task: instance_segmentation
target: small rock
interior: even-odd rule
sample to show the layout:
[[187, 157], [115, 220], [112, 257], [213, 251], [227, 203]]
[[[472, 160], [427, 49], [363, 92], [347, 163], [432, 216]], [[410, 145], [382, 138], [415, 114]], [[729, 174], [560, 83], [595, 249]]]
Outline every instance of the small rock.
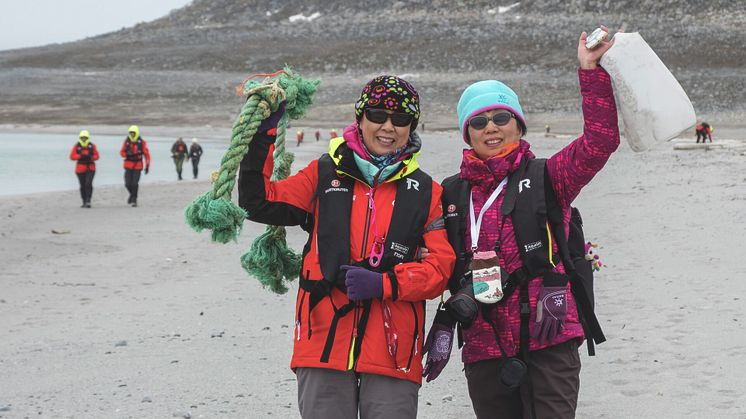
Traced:
[[122, 340], [115, 343], [115, 347], [122, 347], [127, 346], [127, 342], [126, 340]]
[[0, 406], [0, 412], [7, 412], [11, 410], [11, 409], [10, 405], [6, 406]]
[[263, 331], [267, 331], [271, 329], [270, 328], [269, 326], [266, 326], [262, 328]]
[[192, 417], [190, 413], [188, 412], [175, 412], [174, 414], [173, 412], [173, 417], [179, 417], [187, 419], [189, 419]]
[[148, 396], [147, 396], [143, 397], [143, 398], [141, 402], [144, 403], [152, 403], [152, 398]]
[[214, 338], [219, 337], [217, 338], [222, 338], [225, 332], [223, 331], [216, 331], [211, 333], [211, 338]]
[[444, 395], [442, 399], [443, 402], [449, 402], [453, 401], [453, 395]]
[[202, 316], [204, 315], [204, 312], [200, 312], [199, 315]]
[[169, 363], [174, 364], [175, 364], [179, 362], [178, 360], [173, 360]]

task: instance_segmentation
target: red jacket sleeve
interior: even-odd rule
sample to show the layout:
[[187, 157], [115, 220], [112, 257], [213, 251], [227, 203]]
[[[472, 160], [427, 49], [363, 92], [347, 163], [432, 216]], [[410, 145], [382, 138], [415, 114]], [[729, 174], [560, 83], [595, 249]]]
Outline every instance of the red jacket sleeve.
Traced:
[[416, 302], [435, 298], [443, 293], [454, 268], [456, 257], [454, 252], [448, 241], [444, 224], [441, 200], [442, 190], [441, 186], [433, 181], [432, 195], [429, 214], [425, 231], [423, 235], [424, 245], [429, 251], [429, 255], [421, 261], [396, 264], [393, 273], [385, 273], [383, 298], [395, 298], [399, 300]]
[[77, 144], [73, 146], [70, 155], [70, 159], [76, 161], [80, 159], [81, 157], [77, 152]]
[[120, 150], [120, 156], [124, 158], [126, 158], [126, 147], [127, 143], [125, 142], [129, 141], [126, 139], [125, 140], [122, 144], [122, 146]]
[[150, 167], [150, 160], [151, 162], [149, 150], [147, 146], [146, 140], [142, 140], [142, 146], [143, 150], [142, 151], [145, 159], [145, 163], [146, 167]]
[[93, 155], [92, 160], [95, 161], [99, 159], [99, 153], [95, 144], [93, 144]]
[[300, 225], [307, 221], [308, 214], [312, 213], [318, 176], [317, 160], [312, 161], [308, 166], [297, 173], [280, 181], [270, 181], [274, 168], [273, 155], [275, 138], [265, 133], [256, 135], [252, 141], [248, 152], [241, 162], [238, 183], [238, 191], [239, 205], [247, 211], [249, 220], [272, 225]]

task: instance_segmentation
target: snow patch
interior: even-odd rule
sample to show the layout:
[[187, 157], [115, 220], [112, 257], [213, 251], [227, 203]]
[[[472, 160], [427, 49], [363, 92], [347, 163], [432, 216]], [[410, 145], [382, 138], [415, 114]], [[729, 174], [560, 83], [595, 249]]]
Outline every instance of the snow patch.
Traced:
[[305, 22], [309, 22], [314, 20], [321, 16], [321, 12], [316, 12], [307, 17], [305, 15], [301, 14], [293, 15], [288, 18], [291, 23], [298, 22], [296, 21]]
[[505, 13], [518, 6], [519, 4], [520, 6], [520, 2], [518, 2], [508, 6], [499, 6], [498, 9], [498, 13], [501, 14]]

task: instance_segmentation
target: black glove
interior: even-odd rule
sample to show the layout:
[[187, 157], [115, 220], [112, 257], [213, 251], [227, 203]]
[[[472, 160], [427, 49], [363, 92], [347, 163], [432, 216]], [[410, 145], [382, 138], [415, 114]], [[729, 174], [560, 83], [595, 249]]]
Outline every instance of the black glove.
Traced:
[[271, 129], [276, 128], [280, 120], [285, 112], [285, 102], [283, 101], [278, 107], [278, 109], [270, 114], [267, 118], [263, 120], [257, 130], [257, 133], [261, 133], [269, 131]]
[[144, 171], [146, 175], [149, 173], [149, 166], [146, 166]]

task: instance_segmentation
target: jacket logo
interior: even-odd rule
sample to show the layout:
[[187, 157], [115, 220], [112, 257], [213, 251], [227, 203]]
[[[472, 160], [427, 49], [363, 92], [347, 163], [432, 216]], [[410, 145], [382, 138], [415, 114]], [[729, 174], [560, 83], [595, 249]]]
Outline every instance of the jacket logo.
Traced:
[[527, 178], [519, 181], [519, 192], [520, 194], [525, 186], [526, 189], [530, 189], [530, 180], [531, 179]]
[[448, 213], [452, 213], [456, 211], [456, 207], [455, 204], [450, 204], [449, 206], [448, 204], [447, 211]]
[[407, 183], [407, 190], [409, 190], [412, 188], [413, 188], [418, 191], [419, 191], [419, 182], [416, 180], [409, 178], [406, 179]]
[[400, 243], [392, 242], [390, 248], [393, 252], [394, 257], [403, 260], [410, 249], [409, 247], [401, 244]]
[[341, 184], [339, 180], [335, 179], [331, 181], [331, 186], [335, 188], [338, 188], [340, 185]]
[[526, 253], [539, 249], [543, 246], [541, 241], [538, 241], [524, 245], [524, 250]]

